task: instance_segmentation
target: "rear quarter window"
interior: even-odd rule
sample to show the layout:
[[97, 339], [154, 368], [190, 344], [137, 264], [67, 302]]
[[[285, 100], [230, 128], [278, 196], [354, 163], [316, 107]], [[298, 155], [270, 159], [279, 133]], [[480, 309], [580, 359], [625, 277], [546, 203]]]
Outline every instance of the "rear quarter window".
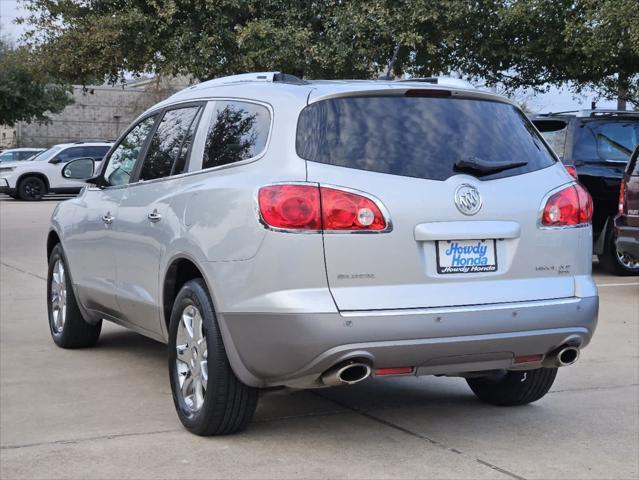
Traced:
[[559, 158], [563, 160], [565, 155], [565, 151], [567, 131], [567, 122], [556, 120], [534, 120], [533, 122], [547, 142], [559, 157]]
[[501, 178], [534, 171], [552, 165], [556, 160], [530, 122], [520, 111], [510, 104], [476, 99], [429, 97], [373, 96], [329, 99], [309, 105], [301, 112], [298, 122], [296, 145], [298, 155], [306, 160], [344, 167], [396, 175], [436, 180], [444, 180], [458, 173], [453, 165], [459, 159], [476, 159], [497, 163], [519, 161], [527, 161], [523, 166], [481, 176], [482, 179]]
[[239, 101], [216, 101], [213, 117], [206, 139], [202, 167], [204, 169], [231, 164], [258, 156], [266, 147], [270, 127], [271, 119], [269, 110], [264, 106], [252, 103]]

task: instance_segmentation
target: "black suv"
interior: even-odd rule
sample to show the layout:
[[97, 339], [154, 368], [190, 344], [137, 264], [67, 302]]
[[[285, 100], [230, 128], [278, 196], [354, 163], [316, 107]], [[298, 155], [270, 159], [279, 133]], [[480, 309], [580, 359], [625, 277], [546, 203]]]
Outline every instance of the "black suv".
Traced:
[[619, 192], [626, 165], [634, 149], [639, 142], [639, 112], [606, 110], [583, 110], [579, 111], [544, 114], [536, 116], [532, 120], [561, 159], [570, 173], [577, 178], [589, 190], [594, 202], [593, 230], [594, 242], [594, 253], [598, 255], [600, 262], [607, 270], [619, 275], [639, 275], [639, 268], [635, 263], [626, 262], [624, 255], [617, 251], [615, 244], [614, 218], [618, 211]]

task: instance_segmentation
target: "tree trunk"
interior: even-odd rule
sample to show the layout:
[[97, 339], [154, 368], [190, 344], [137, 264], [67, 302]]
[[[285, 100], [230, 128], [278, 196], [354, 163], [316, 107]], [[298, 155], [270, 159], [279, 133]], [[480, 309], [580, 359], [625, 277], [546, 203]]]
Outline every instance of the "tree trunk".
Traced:
[[626, 100], [621, 98], [622, 97], [618, 97], [617, 102], [617, 110], [626, 110], [627, 104]]
[[618, 96], [617, 101], [617, 110], [626, 110], [627, 104], [627, 97], [628, 93], [627, 86], [627, 82], [628, 76], [624, 74], [620, 73], [618, 78], [619, 80]]

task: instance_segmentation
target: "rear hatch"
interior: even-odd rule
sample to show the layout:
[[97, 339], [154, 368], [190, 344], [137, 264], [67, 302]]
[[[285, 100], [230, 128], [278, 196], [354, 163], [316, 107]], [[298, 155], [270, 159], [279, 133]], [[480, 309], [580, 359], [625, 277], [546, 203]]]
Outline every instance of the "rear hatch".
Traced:
[[325, 257], [329, 288], [340, 310], [378, 310], [473, 305], [572, 297], [575, 292], [573, 277], [584, 257], [579, 249], [590, 249], [590, 229], [541, 229], [538, 225], [542, 203], [549, 192], [572, 181], [525, 116], [510, 104], [488, 98], [464, 98], [464, 94], [409, 90], [370, 95], [343, 96], [312, 101], [300, 115], [297, 136], [297, 154], [307, 160], [308, 181], [327, 186], [345, 187], [373, 196], [385, 206], [393, 229], [389, 233], [324, 233]]

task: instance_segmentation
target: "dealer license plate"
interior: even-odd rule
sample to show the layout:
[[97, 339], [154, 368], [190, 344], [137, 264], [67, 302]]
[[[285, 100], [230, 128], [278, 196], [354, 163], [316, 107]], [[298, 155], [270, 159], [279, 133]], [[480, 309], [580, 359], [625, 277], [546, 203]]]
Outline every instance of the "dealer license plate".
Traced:
[[483, 240], [460, 240], [440, 241], [436, 242], [437, 252], [437, 272], [441, 274], [459, 274], [470, 273], [491, 272], [497, 270], [497, 259], [495, 239], [485, 239]]

